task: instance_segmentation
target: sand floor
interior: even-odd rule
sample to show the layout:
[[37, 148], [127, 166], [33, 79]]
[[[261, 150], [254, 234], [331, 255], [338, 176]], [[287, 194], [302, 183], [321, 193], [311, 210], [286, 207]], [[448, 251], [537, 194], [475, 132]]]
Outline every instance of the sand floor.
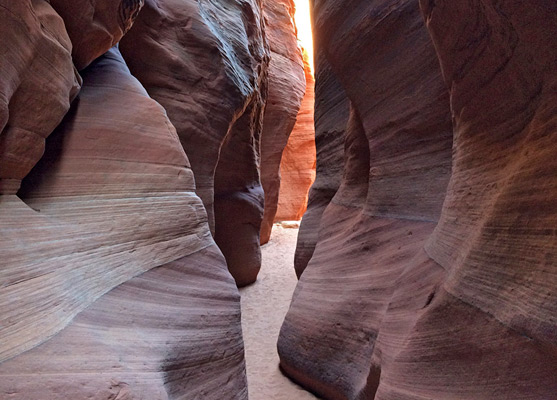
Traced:
[[286, 229], [276, 225], [273, 230], [271, 241], [262, 248], [262, 268], [256, 283], [246, 288], [241, 289], [242, 321], [246, 352], [247, 374], [250, 400], [297, 400], [316, 399], [318, 398], [305, 391], [282, 375], [278, 367], [279, 361], [276, 345], [280, 328], [290, 303], [291, 297], [297, 282], [293, 266], [294, 254], [298, 229]]

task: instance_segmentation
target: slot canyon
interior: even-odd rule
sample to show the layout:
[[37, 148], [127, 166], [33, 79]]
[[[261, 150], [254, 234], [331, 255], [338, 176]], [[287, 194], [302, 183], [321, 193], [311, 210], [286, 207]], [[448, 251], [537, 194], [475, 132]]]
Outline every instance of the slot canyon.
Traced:
[[0, 0], [0, 400], [557, 400], [557, 1], [549, 0]]

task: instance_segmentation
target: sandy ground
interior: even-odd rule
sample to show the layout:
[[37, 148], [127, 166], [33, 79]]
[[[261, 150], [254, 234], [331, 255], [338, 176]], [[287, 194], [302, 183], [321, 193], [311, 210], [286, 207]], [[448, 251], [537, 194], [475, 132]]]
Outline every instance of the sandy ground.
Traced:
[[293, 263], [298, 229], [286, 229], [279, 226], [275, 226], [269, 243], [262, 247], [262, 268], [256, 283], [246, 288], [241, 289], [242, 321], [243, 331], [246, 350], [247, 374], [250, 400], [297, 400], [316, 399], [318, 398], [305, 391], [282, 375], [278, 367], [279, 361], [276, 345], [280, 328], [289, 306], [292, 294], [297, 282], [294, 270]]

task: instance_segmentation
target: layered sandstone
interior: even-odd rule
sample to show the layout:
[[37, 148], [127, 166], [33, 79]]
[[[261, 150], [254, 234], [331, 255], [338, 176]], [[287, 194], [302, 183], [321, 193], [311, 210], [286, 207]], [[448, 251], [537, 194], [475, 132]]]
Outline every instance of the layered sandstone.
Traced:
[[[439, 216], [451, 170], [452, 129], [448, 93], [442, 79], [435, 52], [422, 18], [417, 1], [409, 0], [389, 6], [383, 3], [348, 1], [333, 5], [321, 3], [314, 8], [317, 49], [317, 88], [316, 115], [325, 114], [328, 107], [341, 116], [344, 95], [349, 103], [349, 116], [345, 128], [342, 178], [329, 204], [324, 190], [315, 197], [321, 209], [315, 249], [306, 269], [299, 260], [297, 273], [302, 274], [278, 342], [282, 369], [295, 380], [328, 399], [373, 398], [381, 368], [376, 341], [399, 278], [412, 263], [434, 228]], [[334, 191], [335, 164], [322, 179]], [[324, 162], [336, 161], [326, 149]], [[346, 43], [347, 33], [359, 40]], [[328, 172], [330, 164], [324, 164], [322, 168]], [[321, 144], [318, 137], [318, 163]], [[359, 10], [346, 14], [347, 9]], [[335, 77], [340, 88], [335, 88]]]
[[72, 43], [72, 54], [75, 65], [80, 70], [89, 65], [93, 60], [102, 55], [110, 48], [117, 44], [123, 36], [130, 28], [144, 3], [144, 0], [52, 0], [48, 1], [56, 11], [64, 19], [65, 26]]
[[44, 152], [45, 140], [60, 122], [80, 88], [81, 79], [75, 71], [71, 57], [72, 44], [64, 27], [64, 22], [46, 1], [24, 1], [0, 0], [0, 54], [0, 153], [0, 194], [15, 194], [19, 188], [22, 180], [38, 161]]
[[[471, 399], [515, 398], [528, 399], [550, 399], [557, 393], [557, 298], [553, 295], [557, 284], [557, 237], [551, 227], [557, 226], [556, 179], [557, 89], [557, 9], [554, 3], [539, 1], [525, 3], [506, 0], [497, 3], [490, 1], [434, 2], [421, 1], [424, 17], [437, 50], [445, 81], [450, 90], [454, 127], [453, 171], [439, 223], [425, 247], [430, 263], [444, 275], [431, 291], [428, 307], [418, 313], [408, 306], [408, 292], [401, 286], [393, 298], [392, 308], [414, 314], [389, 318], [389, 327], [379, 339], [386, 349], [396, 347], [398, 351], [386, 359], [377, 398], [401, 397], [405, 388], [397, 385], [402, 379], [413, 388], [414, 398], [425, 397]], [[401, 333], [399, 322], [403, 318], [414, 327]], [[406, 341], [403, 349], [396, 345], [402, 337]], [[429, 345], [423, 346], [425, 337]]]
[[263, 109], [267, 91], [266, 86], [268, 50], [264, 36], [261, 6], [258, 1], [232, 2], [226, 6], [209, 1], [195, 1], [147, 0], [133, 27], [119, 45], [132, 72], [146, 88], [149, 94], [163, 106], [176, 129], [182, 145], [187, 152], [196, 181], [196, 192], [202, 199], [208, 214], [210, 227], [219, 246], [226, 257], [229, 269], [240, 286], [254, 282], [260, 267], [259, 231], [262, 219], [264, 202], [259, 173], [260, 156], [259, 151]]
[[292, 0], [264, 0], [264, 9], [267, 22], [266, 33], [270, 45], [271, 55], [269, 67], [269, 93], [264, 116], [264, 121], [261, 144], [261, 179], [265, 194], [265, 206], [264, 215], [261, 227], [261, 244], [269, 242], [273, 224], [279, 205], [279, 193], [282, 187], [281, 180], [281, 162], [300, 109], [306, 85], [302, 55], [297, 41], [296, 30], [293, 19], [295, 8]]
[[[132, 77], [117, 49], [112, 49], [83, 72], [83, 88], [63, 122], [49, 138], [45, 155], [24, 182], [20, 194], [24, 202], [15, 196], [1, 196], [2, 239], [0, 250], [6, 267], [0, 271], [4, 288], [0, 295], [2, 309], [0, 394], [16, 399], [58, 399], [60, 394], [74, 398], [136, 398], [141, 395], [156, 399], [204, 397], [209, 398], [247, 398], [237, 289], [210, 234], [203, 204], [194, 192], [194, 178], [185, 154], [163, 108], [149, 97], [137, 80]], [[220, 384], [213, 385], [207, 374]]]
[[[320, 223], [323, 212], [339, 188], [344, 164], [344, 136], [349, 114], [349, 103], [345, 93], [324, 55], [323, 51], [318, 50], [316, 62], [315, 81], [314, 120], [316, 155], [316, 176], [308, 195], [308, 206], [301, 223], [297, 243], [294, 262], [296, 274], [300, 277], [312, 256], [317, 243]], [[315, 42], [319, 50], [319, 37], [315, 36]]]
[[[0, 16], [7, 41], [2, 41], [1, 79], [0, 188], [0, 287], [0, 397], [26, 400], [70, 398], [247, 399], [238, 291], [225, 261], [210, 232], [205, 204], [197, 197], [193, 172], [180, 139], [168, 116], [174, 114], [152, 99], [131, 73], [116, 47], [104, 54], [129, 28], [143, 1], [48, 2], [41, 0], [0, 4]], [[221, 114], [226, 118], [224, 129], [204, 130], [206, 140], [217, 149], [213, 167], [218, 208], [225, 209], [214, 236], [241, 257], [229, 264], [247, 266], [251, 280], [258, 267], [259, 229], [263, 211], [263, 195], [259, 182], [259, 136], [265, 95], [267, 54], [259, 3], [236, 3], [223, 7], [210, 2], [188, 4], [148, 2], [146, 25], [160, 22], [153, 15], [153, 7], [183, 18], [155, 38], [181, 38], [209, 57], [192, 66], [192, 53], [183, 53], [182, 61], [199, 74], [173, 91], [189, 99], [189, 106], [184, 109], [194, 123], [204, 117], [209, 129]], [[165, 89], [189, 74], [171, 62], [161, 77]], [[190, 97], [201, 85], [215, 112], [190, 106], [200, 99]], [[197, 158], [205, 149], [204, 145], [188, 149]], [[147, 55], [160, 55], [149, 46], [144, 47]], [[67, 112], [80, 87], [83, 77], [83, 88]], [[238, 219], [228, 218], [227, 206]], [[44, 140], [50, 135], [43, 158]]]
[[280, 168], [281, 180], [277, 212], [275, 216], [275, 221], [300, 220], [307, 208], [308, 192], [315, 179], [316, 156], [315, 149], [314, 106], [315, 94], [314, 87], [315, 83], [307, 52], [304, 49], [304, 70], [306, 81], [306, 90], [297, 117], [296, 122], [282, 155]]
[[[316, 29], [318, 37], [318, 66], [330, 64], [352, 106], [346, 131], [345, 166], [340, 188], [322, 215], [316, 249], [300, 280], [279, 338], [282, 371], [326, 399], [492, 399], [497, 398], [550, 399], [557, 391], [556, 301], [551, 291], [557, 286], [554, 257], [557, 252], [557, 240], [551, 227], [557, 224], [554, 137], [557, 129], [556, 76], [556, 7], [542, 0], [527, 4], [511, 1], [421, 1], [423, 19], [417, 1], [391, 2], [367, 2], [355, 0], [331, 4], [315, 3]], [[436, 59], [441, 62], [442, 79]]]

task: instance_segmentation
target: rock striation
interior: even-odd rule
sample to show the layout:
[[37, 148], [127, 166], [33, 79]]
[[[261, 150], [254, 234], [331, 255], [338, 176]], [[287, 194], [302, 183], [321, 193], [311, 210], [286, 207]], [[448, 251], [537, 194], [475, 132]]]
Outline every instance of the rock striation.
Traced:
[[277, 212], [275, 216], [275, 221], [287, 221], [292, 220], [299, 221], [302, 217], [307, 208], [308, 192], [315, 179], [316, 157], [315, 143], [314, 110], [315, 93], [314, 88], [315, 83], [307, 52], [303, 49], [304, 61], [304, 70], [306, 81], [306, 89], [294, 127], [282, 155], [280, 170], [281, 180]]
[[317, 241], [322, 214], [339, 188], [344, 164], [344, 137], [349, 115], [349, 102], [343, 89], [331, 67], [320, 48], [319, 37], [315, 36], [317, 51], [315, 78], [314, 120], [316, 155], [316, 176], [308, 195], [308, 206], [301, 223], [297, 241], [294, 263], [297, 276], [301, 276], [313, 254]]
[[[209, 231], [204, 207], [194, 192], [194, 179], [186, 156], [163, 108], [149, 97], [137, 80], [131, 75], [118, 51], [115, 47], [83, 71], [83, 88], [63, 122], [49, 138], [45, 155], [25, 180], [19, 193], [24, 202], [15, 196], [1, 196], [2, 234], [0, 249], [6, 267], [1, 270], [2, 338], [0, 373], [0, 394], [16, 399], [58, 399], [60, 393], [73, 398], [137, 398], [143, 396], [156, 399], [197, 397], [220, 398], [227, 392], [238, 398], [247, 398], [245, 379], [238, 293]], [[213, 387], [200, 365], [206, 365], [222, 386]]]
[[50, 4], [63, 19], [67, 31], [72, 43], [72, 55], [76, 68], [81, 70], [87, 66], [93, 61], [119, 42], [125, 33], [129, 30], [143, 5], [145, 0], [71, 0], [49, 0]]
[[293, 19], [295, 8], [293, 0], [264, 0], [264, 7], [267, 23], [266, 34], [270, 45], [271, 55], [269, 67], [269, 94], [265, 110], [261, 146], [261, 179], [265, 194], [265, 206], [263, 220], [261, 226], [261, 244], [267, 243], [270, 238], [274, 220], [279, 206], [279, 193], [282, 187], [281, 180], [281, 161], [297, 119], [306, 88], [306, 84], [302, 54], [297, 41], [296, 30]]
[[[96, 1], [29, 0], [10, 2], [0, 0], [0, 31], [7, 40], [1, 42], [0, 83], [0, 311], [0, 397], [21, 400], [72, 398], [113, 399], [248, 399], [237, 285], [253, 282], [260, 266], [259, 233], [263, 210], [263, 193], [260, 183], [260, 137], [267, 90], [268, 51], [260, 1], [230, 1], [226, 5], [209, 1], [174, 2], [169, 0], [140, 0]], [[137, 27], [129, 29], [137, 16]], [[119, 47], [114, 45], [125, 35]]]
[[0, 35], [2, 39], [0, 45], [0, 123], [0, 195], [7, 194], [14, 195], [19, 189], [22, 180], [39, 160], [44, 151], [45, 140], [59, 123], [70, 107], [70, 103], [79, 91], [81, 79], [75, 70], [71, 57], [72, 44], [64, 27], [64, 22], [47, 1], [38, 1], [24, 0], [20, 1], [0, 0]]
[[[556, 226], [555, 146], [552, 142], [557, 131], [556, 86], [557, 47], [555, 41], [557, 8], [542, 0], [527, 4], [511, 1], [425, 1], [369, 2], [349, 0], [334, 3], [314, 2], [317, 56], [316, 126], [326, 103], [319, 100], [339, 97], [340, 89], [323, 96], [319, 71], [330, 67], [350, 104], [350, 117], [346, 126], [343, 176], [337, 192], [321, 214], [318, 232], [303, 221], [296, 264], [298, 274], [302, 274], [280, 334], [278, 346], [283, 371], [293, 379], [327, 399], [490, 399], [497, 398], [550, 399], [557, 391], [557, 328], [557, 301], [551, 293], [557, 285], [556, 263], [557, 241], [552, 226]], [[316, 241], [314, 253], [304, 270], [304, 262]], [[318, 183], [321, 145], [318, 138]]]
[[261, 4], [255, 0], [230, 2], [226, 5], [210, 1], [195, 1], [147, 0], [133, 27], [120, 43], [121, 51], [132, 72], [144, 86], [150, 95], [163, 106], [176, 129], [182, 145], [187, 152], [196, 181], [196, 192], [203, 201], [215, 239], [225, 256], [230, 270], [240, 287], [255, 281], [261, 265], [259, 234], [264, 205], [263, 190], [260, 183], [260, 144], [264, 105], [267, 93], [268, 46], [265, 39]]

